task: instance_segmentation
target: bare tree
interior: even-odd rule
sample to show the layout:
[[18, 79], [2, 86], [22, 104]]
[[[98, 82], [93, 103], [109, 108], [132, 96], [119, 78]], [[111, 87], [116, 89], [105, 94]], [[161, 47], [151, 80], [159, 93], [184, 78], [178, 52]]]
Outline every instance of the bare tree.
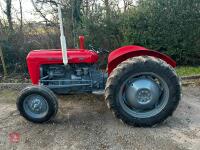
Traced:
[[[4, 77], [8, 76], [7, 75], [7, 71], [6, 67], [3, 53], [1, 45], [0, 46], [0, 57], [2, 64], [4, 73]], [[6, 36], [4, 36], [3, 28], [3, 24], [1, 23], [1, 19], [0, 21], [0, 40], [4, 40], [2, 39]]]
[[125, 12], [130, 8], [128, 7], [133, 6], [133, 0], [123, 0], [124, 4], [124, 12]]
[[22, 0], [19, 0], [20, 12], [20, 30], [22, 33], [23, 23], [23, 15], [22, 4]]
[[85, 5], [86, 11], [85, 15], [86, 14], [87, 17], [89, 13], [89, 0], [85, 0]]
[[104, 0], [105, 7], [106, 11], [106, 18], [109, 19], [110, 17], [110, 11], [109, 0]]
[[7, 18], [10, 31], [13, 31], [13, 27], [12, 16], [12, 10], [11, 12], [12, 4], [12, 0], [6, 0], [6, 11], [3, 12], [5, 13]]
[[[50, 1], [46, 0], [31, 0], [32, 3], [37, 13], [38, 12], [39, 13], [41, 17], [45, 20], [46, 24], [50, 24], [54, 26], [55, 26], [55, 23], [50, 20], [45, 16], [47, 15], [43, 13], [41, 9], [43, 8], [43, 5], [48, 3], [52, 5], [56, 5], [56, 2], [54, 1], [48, 0]], [[36, 5], [39, 4], [40, 4], [40, 8]]]

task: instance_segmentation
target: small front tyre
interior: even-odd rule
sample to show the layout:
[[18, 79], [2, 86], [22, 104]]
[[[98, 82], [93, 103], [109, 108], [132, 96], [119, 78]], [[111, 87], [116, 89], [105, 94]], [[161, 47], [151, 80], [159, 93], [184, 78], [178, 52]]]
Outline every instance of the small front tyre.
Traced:
[[56, 115], [58, 108], [58, 104], [57, 99], [53, 92], [49, 89], [43, 86], [31, 86], [22, 90], [17, 100], [17, 108], [22, 116], [26, 119], [32, 122], [37, 123], [41, 123], [49, 121], [52, 117]]
[[127, 60], [118, 65], [112, 72], [109, 77], [106, 84], [105, 94], [105, 98], [107, 102], [108, 107], [113, 111], [115, 116], [120, 119], [125, 123], [129, 124], [129, 125], [146, 127], [147, 126], [152, 126], [163, 121], [174, 112], [181, 98], [181, 89], [179, 79], [176, 74], [174, 69], [164, 61], [160, 59], [148, 56], [139, 56]]

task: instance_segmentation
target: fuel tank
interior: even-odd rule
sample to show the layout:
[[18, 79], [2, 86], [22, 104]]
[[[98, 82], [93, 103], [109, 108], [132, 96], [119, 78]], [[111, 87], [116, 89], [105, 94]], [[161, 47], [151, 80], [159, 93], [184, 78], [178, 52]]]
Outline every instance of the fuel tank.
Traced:
[[[61, 49], [53, 49], [47, 50], [43, 49], [41, 50], [34, 50], [29, 53], [26, 59], [27, 60], [28, 70], [33, 84], [37, 84], [39, 83], [40, 75], [40, 65], [47, 64], [61, 64], [63, 63], [62, 58], [62, 53]], [[98, 54], [93, 51], [84, 49], [67, 49], [68, 63], [77, 63], [75, 64], [84, 63], [88, 63], [93, 64], [97, 62], [98, 60]]]

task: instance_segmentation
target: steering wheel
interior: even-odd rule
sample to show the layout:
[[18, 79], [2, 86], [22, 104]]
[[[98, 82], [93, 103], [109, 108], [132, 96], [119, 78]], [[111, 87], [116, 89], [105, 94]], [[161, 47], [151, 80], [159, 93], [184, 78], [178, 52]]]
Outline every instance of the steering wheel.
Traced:
[[108, 50], [103, 48], [99, 48], [96, 50], [93, 45], [89, 44], [89, 46], [90, 50], [91, 50], [99, 54], [102, 53], [109, 53], [109, 51]]

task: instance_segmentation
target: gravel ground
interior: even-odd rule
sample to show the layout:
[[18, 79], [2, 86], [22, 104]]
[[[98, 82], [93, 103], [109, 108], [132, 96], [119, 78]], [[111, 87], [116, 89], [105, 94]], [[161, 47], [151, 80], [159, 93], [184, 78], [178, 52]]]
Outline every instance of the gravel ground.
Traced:
[[200, 87], [195, 85], [191, 86], [183, 87], [183, 98], [173, 116], [169, 118], [164, 122], [152, 128], [137, 128], [128, 126], [115, 119], [110, 111], [106, 107], [103, 96], [85, 95], [77, 95], [59, 96], [59, 111], [55, 119], [48, 123], [42, 124], [35, 124], [28, 122], [22, 118], [16, 110], [15, 103], [20, 87], [14, 88], [0, 88], [0, 105], [1, 109], [0, 114], [0, 149], [49, 149], [47, 150], [56, 149], [115, 149], [139, 149], [144, 150], [155, 149], [172, 150], [185, 149], [200, 150]]

